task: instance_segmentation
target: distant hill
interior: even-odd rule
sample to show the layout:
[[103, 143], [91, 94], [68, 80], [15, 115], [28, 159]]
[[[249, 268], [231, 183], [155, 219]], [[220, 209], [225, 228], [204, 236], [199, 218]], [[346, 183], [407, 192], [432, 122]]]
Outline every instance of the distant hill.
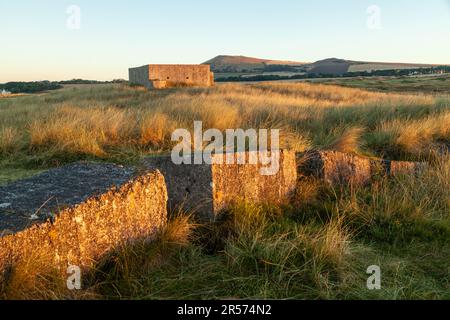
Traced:
[[353, 62], [347, 60], [335, 58], [329, 58], [331, 59], [326, 59], [315, 62], [310, 65], [308, 69], [308, 73], [319, 74], [329, 74], [336, 75], [343, 74], [349, 71], [350, 67]]
[[245, 77], [246, 76], [274, 74], [319, 74], [337, 76], [350, 72], [370, 72], [384, 70], [397, 70], [407, 69], [430, 68], [437, 65], [409, 63], [397, 63], [375, 62], [355, 61], [336, 58], [331, 58], [317, 61], [313, 63], [309, 63], [292, 61], [285, 61], [265, 59], [242, 56], [220, 55], [203, 63], [211, 65], [211, 70], [216, 73], [219, 78], [225, 75], [238, 74]]
[[240, 56], [220, 55], [216, 57], [203, 63], [204, 64], [210, 64], [212, 72], [221, 73], [227, 73], [256, 72], [261, 72], [265, 70], [267, 66], [300, 66], [306, 64], [301, 62], [287, 61], [283, 61]]
[[399, 70], [406, 69], [429, 68], [433, 67], [436, 65], [425, 64], [403, 63], [370, 62], [358, 61], [347, 60], [335, 58], [329, 58], [331, 59], [326, 59], [315, 62], [308, 66], [308, 73], [320, 74], [341, 75], [348, 72], [369, 72], [381, 70]]

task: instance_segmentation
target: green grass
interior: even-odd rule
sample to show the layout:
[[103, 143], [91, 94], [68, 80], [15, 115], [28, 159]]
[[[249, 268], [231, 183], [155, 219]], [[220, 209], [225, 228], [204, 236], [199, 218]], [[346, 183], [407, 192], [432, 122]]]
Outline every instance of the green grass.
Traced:
[[[301, 83], [275, 83], [219, 85], [214, 88], [184, 88], [159, 91], [147, 91], [122, 85], [78, 85], [43, 94], [0, 99], [0, 173], [4, 182], [15, 175], [19, 177], [46, 169], [80, 160], [109, 161], [130, 164], [136, 163], [144, 156], [162, 152], [169, 152], [174, 144], [171, 140], [171, 134], [175, 128], [193, 129], [193, 120], [203, 120], [204, 129], [216, 128], [222, 131], [229, 128], [272, 128], [281, 130], [281, 146], [301, 151], [310, 148], [328, 148], [339, 146], [348, 149], [341, 143], [335, 143], [352, 134], [359, 133], [354, 138], [361, 154], [403, 160], [417, 160], [428, 159], [433, 150], [447, 147], [449, 143], [450, 113], [450, 98], [446, 95], [376, 93], [362, 90], [328, 85]], [[433, 79], [444, 86], [448, 88], [448, 82]], [[366, 85], [363, 79], [361, 85]]]
[[42, 172], [42, 170], [37, 169], [15, 168], [6, 168], [4, 166], [0, 172], [0, 185], [4, 185], [14, 181], [30, 177], [34, 175], [38, 174]]
[[[291, 204], [283, 207], [238, 203], [213, 224], [196, 225], [196, 221], [182, 214], [173, 215], [169, 224], [154, 242], [140, 242], [116, 250], [106, 256], [84, 282], [85, 288], [82, 292], [67, 292], [64, 288], [65, 280], [43, 273], [34, 279], [27, 278], [26, 273], [13, 275], [13, 286], [0, 289], [0, 298], [90, 299], [219, 299], [223, 298], [302, 299], [450, 299], [449, 267], [450, 245], [450, 156], [442, 147], [449, 144], [449, 97], [444, 95], [376, 93], [327, 85], [272, 83], [252, 85], [222, 85], [209, 89], [184, 88], [150, 92], [123, 86], [77, 86], [39, 96], [26, 96], [0, 100], [0, 183], [36, 173], [40, 170], [83, 159], [134, 164], [143, 156], [171, 150], [170, 133], [176, 127], [191, 128], [193, 120], [203, 120], [206, 128], [282, 128], [283, 143], [299, 148], [327, 148], [404, 160], [428, 160], [432, 166], [418, 176], [399, 177], [389, 180], [381, 178], [363, 189], [333, 188], [313, 179], [302, 179]], [[382, 289], [373, 291], [366, 289], [367, 267], [379, 264], [382, 272]]]
[[379, 78], [366, 78], [360, 79], [358, 78], [350, 79], [327, 80], [322, 82], [335, 85], [339, 85], [347, 87], [365, 89], [386, 92], [405, 92], [441, 94], [450, 94], [450, 75], [443, 75], [441, 76], [437, 76], [429, 77], [425, 76], [415, 77], [401, 77]]
[[[239, 203], [223, 214], [217, 223], [199, 225], [181, 212], [173, 216], [155, 242], [138, 242], [131, 246], [121, 247], [104, 257], [91, 275], [84, 280], [85, 289], [80, 292], [67, 292], [55, 285], [57, 281], [49, 275], [41, 274], [32, 282], [33, 288], [15, 287], [12, 297], [29, 298], [43, 297], [57, 299], [75, 298], [80, 299], [272, 299], [450, 299], [449, 263], [450, 249], [450, 205], [449, 198], [450, 158], [447, 156], [416, 177], [406, 176], [391, 180], [382, 177], [370, 186], [354, 190], [347, 188], [335, 189], [319, 181], [307, 180], [299, 182], [303, 191], [310, 190], [308, 194], [298, 193], [289, 206], [282, 207]], [[366, 286], [368, 266], [377, 265], [381, 268], [381, 290], [368, 290]], [[7, 287], [2, 296], [9, 298]]]
[[[108, 258], [108, 268], [103, 268], [104, 277], [94, 285], [103, 297], [115, 298], [162, 299], [219, 299], [223, 298], [292, 299], [450, 299], [449, 262], [450, 250], [449, 161], [437, 164], [418, 179], [404, 177], [393, 181], [381, 180], [369, 187], [355, 191], [346, 189], [337, 191], [325, 186], [317, 186], [320, 190], [315, 197], [308, 200], [302, 199], [304, 205], [280, 208], [260, 206], [244, 203], [236, 206], [216, 224], [196, 228], [191, 234], [183, 233], [183, 237], [191, 240], [181, 245], [167, 237], [164, 247], [165, 257], [156, 263], [143, 264], [142, 257], [158, 257], [162, 244], [158, 243], [130, 248], [117, 252], [114, 259]], [[373, 291], [366, 289], [367, 271], [370, 265], [380, 265], [382, 272], [382, 289]]]

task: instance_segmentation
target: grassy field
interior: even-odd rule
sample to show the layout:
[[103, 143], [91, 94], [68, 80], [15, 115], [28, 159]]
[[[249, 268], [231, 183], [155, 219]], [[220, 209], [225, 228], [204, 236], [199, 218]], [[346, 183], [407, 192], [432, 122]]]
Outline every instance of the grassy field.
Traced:
[[252, 85], [226, 84], [210, 89], [178, 89], [151, 92], [119, 85], [72, 86], [52, 93], [0, 99], [0, 182], [40, 170], [83, 159], [131, 163], [148, 154], [170, 151], [173, 144], [170, 140], [172, 131], [177, 128], [193, 129], [193, 120], [202, 120], [205, 128], [216, 128], [222, 130], [229, 128], [272, 128], [281, 129], [282, 146], [301, 150], [312, 147], [325, 148], [336, 146], [339, 140], [346, 140], [345, 150], [393, 159], [416, 160], [428, 158], [434, 149], [444, 146], [448, 143], [450, 114], [449, 95], [404, 94], [388, 94], [334, 86], [303, 83], [263, 83]]
[[[157, 241], [119, 249], [99, 264], [96, 272], [85, 282], [86, 290], [77, 293], [67, 292], [57, 284], [51, 273], [42, 272], [39, 277], [30, 279], [25, 272], [14, 274], [9, 286], [0, 290], [0, 298], [78, 298], [143, 299], [202, 298], [365, 299], [450, 299], [450, 194], [450, 158], [448, 152], [450, 140], [450, 99], [447, 87], [438, 94], [430, 92], [428, 80], [411, 93], [380, 92], [322, 84], [297, 83], [225, 84], [206, 89], [185, 88], [151, 92], [122, 85], [75, 86], [46, 94], [0, 99], [0, 183], [31, 175], [41, 170], [83, 159], [133, 164], [146, 155], [170, 151], [173, 144], [170, 140], [171, 132], [177, 128], [193, 129], [193, 120], [202, 120], [205, 128], [281, 128], [281, 146], [301, 151], [312, 148], [331, 149], [390, 159], [430, 161], [431, 167], [417, 177], [380, 178], [368, 187], [334, 189], [318, 181], [306, 179], [300, 182], [298, 191], [289, 207], [269, 207], [242, 203], [229, 210], [217, 224], [197, 225], [186, 212], [172, 213], [172, 219]], [[366, 286], [366, 268], [378, 264], [382, 271], [382, 290], [369, 291]], [[364, 80], [359, 86], [377, 90]], [[388, 82], [385, 86], [396, 92], [397, 88]]]
[[366, 78], [360, 79], [356, 78], [333, 80], [327, 80], [326, 83], [348, 87], [374, 90], [384, 92], [398, 92], [419, 93], [450, 94], [450, 75], [443, 75], [441, 76], [430, 76], [408, 77], [375, 78]]

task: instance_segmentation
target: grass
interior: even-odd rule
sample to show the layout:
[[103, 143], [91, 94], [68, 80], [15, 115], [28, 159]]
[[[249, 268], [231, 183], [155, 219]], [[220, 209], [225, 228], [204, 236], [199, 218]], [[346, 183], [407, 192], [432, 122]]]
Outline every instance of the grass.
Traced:
[[[417, 179], [410, 177], [403, 177], [393, 181], [381, 180], [365, 189], [335, 191], [326, 186], [315, 186], [321, 190], [300, 209], [296, 206], [288, 208], [267, 207], [244, 203], [235, 206], [217, 225], [200, 228], [188, 237], [191, 241], [174, 247], [163, 264], [147, 269], [137, 268], [143, 263], [135, 260], [138, 273], [126, 277], [120, 276], [100, 284], [102, 294], [108, 297], [155, 299], [166, 298], [223, 298], [340, 299], [356, 298], [381, 299], [449, 299], [448, 263], [450, 234], [449, 171], [450, 161], [439, 162]], [[382, 291], [369, 291], [365, 286], [367, 276], [365, 272], [368, 267], [375, 264], [381, 265], [382, 273]], [[118, 279], [128, 279], [125, 286], [116, 286]], [[219, 242], [210, 235], [220, 235]]]
[[443, 75], [441, 76], [430, 76], [408, 77], [366, 78], [347, 79], [327, 80], [326, 83], [348, 87], [366, 89], [384, 92], [398, 92], [420, 93], [449, 94], [450, 92], [450, 75]]
[[173, 144], [171, 134], [175, 128], [186, 128], [192, 130], [194, 120], [202, 120], [204, 129], [216, 128], [222, 131], [229, 128], [272, 128], [281, 129], [281, 146], [301, 150], [313, 147], [320, 148], [334, 147], [344, 150], [357, 148], [359, 153], [395, 159], [418, 160], [429, 157], [431, 150], [448, 146], [450, 121], [449, 97], [445, 95], [411, 94], [389, 94], [328, 85], [301, 83], [262, 83], [253, 85], [225, 84], [206, 89], [182, 88], [148, 92], [139, 88], [120, 85], [89, 85], [71, 86], [61, 90], [40, 95], [32, 95], [0, 99], [0, 161], [2, 169], [13, 171], [36, 171], [83, 159], [129, 163], [134, 163], [145, 155], [171, 151]]
[[[141, 241], [119, 248], [105, 257], [84, 283], [85, 289], [78, 292], [66, 292], [56, 285], [64, 281], [53, 278], [51, 271], [27, 278], [26, 267], [3, 293], [9, 299], [8, 292], [19, 298], [76, 299], [261, 299], [449, 299], [450, 286], [448, 258], [450, 254], [450, 204], [449, 200], [450, 162], [447, 157], [435, 163], [418, 177], [404, 176], [394, 180], [380, 179], [370, 186], [355, 190], [346, 188], [337, 190], [313, 180], [299, 182], [307, 188], [316, 190], [309, 199], [296, 198], [291, 206], [279, 207], [239, 203], [225, 213], [217, 224], [197, 225], [190, 217], [180, 213], [173, 216], [156, 241]], [[366, 288], [367, 267], [378, 264], [382, 271], [382, 289], [373, 291]], [[40, 262], [35, 259], [31, 259], [33, 267]], [[303, 205], [294, 205], [297, 200]]]
[[[228, 84], [206, 89], [184, 88], [149, 92], [136, 88], [115, 85], [75, 86], [43, 95], [0, 99], [0, 182], [35, 173], [47, 168], [83, 159], [133, 164], [145, 155], [169, 151], [172, 145], [170, 134], [176, 128], [192, 129], [194, 120], [202, 120], [205, 128], [281, 128], [282, 145], [300, 150], [314, 147], [403, 160], [428, 160], [431, 167], [416, 176], [400, 176], [390, 180], [380, 177], [369, 186], [357, 188], [333, 188], [313, 179], [302, 178], [291, 204], [283, 207], [238, 203], [213, 224], [199, 224], [191, 217], [181, 212], [175, 213], [156, 241], [137, 241], [110, 252], [84, 280], [84, 290], [76, 292], [65, 290], [65, 281], [43, 261], [32, 257], [16, 268], [7, 287], [0, 288], [0, 298], [11, 299], [225, 299], [229, 298], [296, 299], [449, 299], [450, 213], [449, 99], [448, 95], [383, 93], [328, 85], [301, 83], [263, 83], [254, 85]], [[373, 291], [366, 289], [367, 267], [378, 264], [382, 271], [382, 289]]]

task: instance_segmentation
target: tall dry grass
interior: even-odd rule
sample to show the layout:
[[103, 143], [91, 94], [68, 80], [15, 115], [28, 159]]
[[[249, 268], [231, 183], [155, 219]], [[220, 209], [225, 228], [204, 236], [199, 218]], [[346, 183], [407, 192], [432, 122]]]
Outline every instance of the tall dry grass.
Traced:
[[448, 152], [432, 159], [429, 167], [417, 175], [405, 175], [392, 179], [382, 178], [366, 188], [355, 188], [337, 196], [337, 201], [333, 212], [337, 215], [345, 218], [348, 224], [353, 226], [355, 232], [362, 232], [372, 240], [392, 241], [410, 243], [419, 240], [429, 240], [433, 239], [446, 242], [450, 240], [450, 229], [448, 223], [450, 216], [450, 156]]
[[[260, 206], [247, 203], [237, 204], [215, 224], [195, 227], [186, 216], [173, 219], [154, 243], [143, 241], [117, 249], [102, 261], [87, 290], [75, 296], [65, 290], [54, 270], [32, 259], [17, 267], [8, 288], [2, 288], [2, 298], [131, 298], [146, 299], [177, 298], [306, 298], [369, 297], [364, 286], [367, 266], [383, 261], [384, 290], [370, 294], [376, 298], [444, 297], [447, 287], [439, 283], [446, 275], [439, 268], [448, 261], [449, 214], [449, 155], [442, 150], [449, 142], [450, 98], [422, 95], [401, 95], [369, 92], [362, 90], [302, 83], [265, 83], [252, 85], [228, 84], [206, 89], [183, 88], [160, 91], [146, 91], [125, 86], [76, 86], [39, 96], [26, 96], [0, 100], [0, 160], [11, 165], [50, 160], [58, 153], [72, 155], [71, 160], [87, 156], [104, 159], [116, 159], [171, 150], [171, 132], [178, 127], [192, 130], [194, 120], [203, 120], [204, 129], [252, 128], [281, 129], [282, 146], [300, 150], [312, 147], [330, 148], [346, 152], [365, 153], [403, 159], [432, 159], [432, 167], [417, 177], [401, 177], [391, 180], [380, 179], [366, 189], [332, 190], [312, 179], [301, 181], [292, 206], [285, 208]], [[40, 269], [38, 274], [26, 271]]]
[[361, 148], [362, 140], [362, 135], [364, 132], [364, 128], [357, 127], [353, 127], [346, 130], [339, 136], [334, 140], [332, 144], [327, 147], [329, 149], [341, 152], [348, 153], [359, 153]]
[[[88, 280], [84, 291], [72, 293], [60, 286], [61, 280], [48, 265], [41, 265], [38, 260], [30, 259], [16, 267], [16, 273], [2, 293], [1, 298], [30, 299], [209, 299], [234, 298], [287, 299], [335, 299], [340, 298], [363, 299], [436, 299], [448, 297], [445, 266], [448, 261], [450, 232], [449, 223], [450, 158], [447, 154], [431, 163], [431, 167], [417, 176], [402, 176], [389, 180], [382, 178], [366, 188], [333, 190], [330, 186], [313, 179], [301, 182], [296, 201], [289, 207], [266, 206], [245, 202], [236, 204], [220, 217], [215, 224], [193, 225], [188, 216], [180, 215], [172, 218], [156, 240], [150, 242], [144, 240], [122, 246], [104, 257]], [[365, 286], [367, 278], [366, 269], [372, 264], [382, 265], [383, 283], [382, 290], [370, 291]]]
[[433, 142], [444, 141], [448, 143], [450, 135], [450, 113], [445, 113], [438, 115], [425, 117], [419, 120], [398, 120], [400, 119], [382, 123], [379, 128], [378, 131], [390, 137], [391, 143], [402, 151], [414, 154], [424, 154], [428, 152], [433, 145]]
[[345, 151], [360, 151], [393, 157], [420, 158], [429, 145], [449, 142], [449, 100], [443, 97], [378, 93], [335, 86], [303, 83], [264, 83], [255, 85], [225, 84], [210, 88], [183, 88], [158, 91], [143, 91], [136, 88], [115, 85], [75, 86], [40, 96], [27, 96], [10, 99], [3, 99], [0, 103], [0, 131], [3, 137], [1, 150], [10, 149], [12, 145], [17, 145], [14, 152], [21, 154], [32, 152], [45, 159], [51, 157], [56, 153], [74, 155], [70, 158], [87, 156], [118, 159], [125, 155], [138, 156], [145, 153], [169, 151], [173, 144], [170, 140], [171, 134], [176, 128], [183, 128], [193, 131], [193, 121], [203, 121], [204, 130], [214, 128], [221, 130], [243, 128], [281, 129], [281, 147], [303, 150], [312, 147], [331, 147]]
[[21, 148], [21, 135], [18, 129], [13, 127], [5, 127], [0, 130], [0, 154], [6, 154], [13, 153]]

